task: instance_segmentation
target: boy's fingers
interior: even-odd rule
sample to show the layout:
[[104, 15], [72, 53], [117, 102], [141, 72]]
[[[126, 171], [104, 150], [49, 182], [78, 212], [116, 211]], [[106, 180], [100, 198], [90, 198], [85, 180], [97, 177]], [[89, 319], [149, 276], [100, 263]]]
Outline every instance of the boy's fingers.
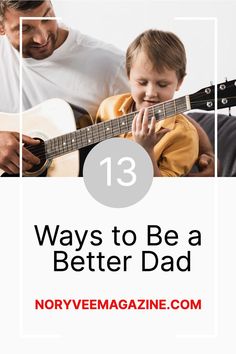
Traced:
[[146, 108], [143, 115], [142, 126], [142, 133], [146, 135], [148, 132], [148, 109]]
[[135, 132], [136, 130], [136, 126], [137, 116], [136, 114], [132, 122], [132, 132]]
[[149, 134], [153, 134], [155, 131], [156, 124], [156, 120], [155, 117], [152, 117], [149, 130]]
[[142, 127], [143, 116], [144, 114], [144, 109], [142, 108], [138, 114], [136, 120], [136, 129], [137, 131], [141, 131]]

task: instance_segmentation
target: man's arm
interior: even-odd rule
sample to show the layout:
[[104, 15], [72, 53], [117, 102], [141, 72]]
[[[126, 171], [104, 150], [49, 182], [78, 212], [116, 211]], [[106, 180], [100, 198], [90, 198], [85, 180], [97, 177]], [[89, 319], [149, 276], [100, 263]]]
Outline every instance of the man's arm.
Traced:
[[[13, 132], [2, 131], [0, 134], [0, 168], [9, 174], [18, 174], [20, 165], [19, 160], [19, 143], [20, 137], [19, 133]], [[24, 146], [22, 149], [23, 162], [22, 163], [23, 171], [31, 169], [33, 165], [37, 164], [41, 161], [26, 149]], [[36, 145], [40, 142], [25, 135], [22, 135], [22, 142], [28, 144], [32, 145]]]
[[193, 173], [189, 173], [188, 176], [191, 177], [210, 177], [214, 176], [214, 170], [215, 166], [214, 159], [214, 154], [212, 146], [210, 141], [206, 133], [203, 129], [195, 120], [188, 116], [187, 117], [192, 124], [193, 124], [197, 131], [199, 136], [199, 157], [197, 162], [199, 170], [199, 172]]

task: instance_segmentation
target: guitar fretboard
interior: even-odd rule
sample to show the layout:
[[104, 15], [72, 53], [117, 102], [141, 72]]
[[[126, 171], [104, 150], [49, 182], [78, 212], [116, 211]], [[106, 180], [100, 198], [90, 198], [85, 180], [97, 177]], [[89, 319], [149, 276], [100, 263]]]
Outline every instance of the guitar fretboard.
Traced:
[[[104, 122], [98, 123], [55, 138], [46, 141], [45, 144], [46, 159], [52, 159], [66, 154], [80, 149], [87, 146], [112, 138], [131, 131], [132, 129], [132, 122], [138, 111], [136, 111], [126, 115]], [[185, 96], [174, 100], [168, 101], [164, 103], [153, 105], [148, 108], [148, 115], [149, 121], [154, 116], [157, 122], [164, 119], [186, 111], [190, 109], [189, 96]]]

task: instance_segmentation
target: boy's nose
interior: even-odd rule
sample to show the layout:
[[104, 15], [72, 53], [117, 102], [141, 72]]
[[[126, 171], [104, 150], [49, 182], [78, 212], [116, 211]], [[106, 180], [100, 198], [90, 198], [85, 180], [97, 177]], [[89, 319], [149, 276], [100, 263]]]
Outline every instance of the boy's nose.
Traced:
[[146, 89], [146, 96], [149, 97], [153, 97], [157, 96], [157, 88], [153, 85], [148, 85]]

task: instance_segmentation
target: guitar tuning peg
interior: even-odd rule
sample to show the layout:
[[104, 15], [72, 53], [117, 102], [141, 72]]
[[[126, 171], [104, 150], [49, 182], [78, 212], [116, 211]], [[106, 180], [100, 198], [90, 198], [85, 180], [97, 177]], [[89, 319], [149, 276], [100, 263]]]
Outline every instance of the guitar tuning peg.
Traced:
[[210, 81], [210, 85], [213, 86], [213, 81]]

